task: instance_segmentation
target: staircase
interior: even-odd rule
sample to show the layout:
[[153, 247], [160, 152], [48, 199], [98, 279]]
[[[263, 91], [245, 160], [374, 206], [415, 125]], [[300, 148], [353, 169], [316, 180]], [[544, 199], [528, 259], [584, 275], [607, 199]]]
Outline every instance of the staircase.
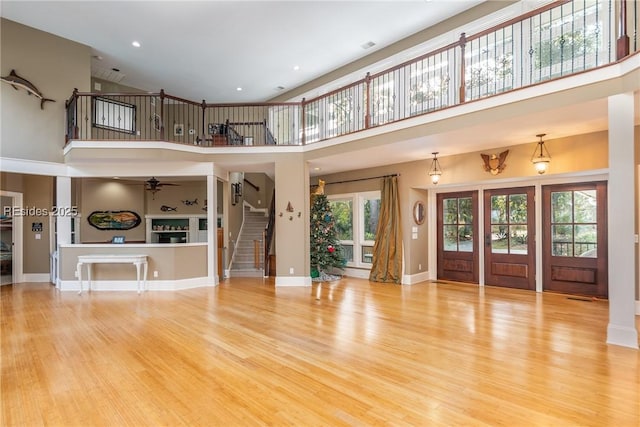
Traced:
[[[264, 275], [263, 262], [264, 258], [263, 239], [263, 233], [268, 222], [268, 218], [264, 211], [251, 211], [251, 207], [244, 205], [244, 222], [239, 236], [237, 242], [230, 269], [230, 277], [260, 277]], [[258, 257], [256, 262], [255, 258], [255, 243], [256, 239], [258, 242]], [[258, 268], [255, 267], [257, 262]]]

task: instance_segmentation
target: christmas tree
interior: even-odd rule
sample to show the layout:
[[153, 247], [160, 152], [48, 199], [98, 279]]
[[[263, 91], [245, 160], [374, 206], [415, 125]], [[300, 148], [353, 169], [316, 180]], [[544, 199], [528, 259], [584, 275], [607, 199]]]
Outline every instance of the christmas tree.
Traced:
[[311, 209], [310, 232], [310, 254], [311, 276], [314, 278], [318, 277], [322, 280], [327, 280], [331, 279], [330, 273], [334, 268], [343, 269], [346, 263], [343, 254], [342, 247], [337, 237], [337, 230], [335, 226], [335, 219], [326, 195], [322, 194], [314, 195]]

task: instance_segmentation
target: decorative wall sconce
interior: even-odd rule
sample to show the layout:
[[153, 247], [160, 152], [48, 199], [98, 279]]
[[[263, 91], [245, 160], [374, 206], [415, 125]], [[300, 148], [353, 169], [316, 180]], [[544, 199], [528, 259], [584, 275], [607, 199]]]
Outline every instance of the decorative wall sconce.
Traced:
[[442, 174], [442, 170], [441, 170], [437, 156], [438, 152], [433, 152], [434, 157], [432, 161], [431, 167], [429, 173], [429, 175], [433, 184], [437, 184], [439, 181]]
[[542, 139], [546, 134], [542, 133], [535, 136], [539, 138], [536, 148], [534, 150], [531, 160], [538, 174], [543, 174], [547, 171], [551, 158], [551, 157]]
[[242, 195], [242, 183], [238, 182], [237, 183], [233, 183], [231, 184], [232, 192], [232, 205], [236, 205]]

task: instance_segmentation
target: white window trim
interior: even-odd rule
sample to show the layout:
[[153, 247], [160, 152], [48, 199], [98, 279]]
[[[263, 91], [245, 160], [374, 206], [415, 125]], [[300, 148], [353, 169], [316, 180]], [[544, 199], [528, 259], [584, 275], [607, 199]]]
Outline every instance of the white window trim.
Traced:
[[353, 240], [340, 240], [341, 244], [353, 245], [353, 261], [347, 262], [346, 267], [358, 268], [370, 270], [373, 264], [362, 262], [362, 246], [374, 246], [375, 240], [365, 240], [364, 235], [364, 204], [366, 200], [373, 199], [381, 199], [381, 190], [372, 191], [327, 195], [328, 202], [337, 201], [352, 201], [352, 222], [353, 228], [352, 232]]

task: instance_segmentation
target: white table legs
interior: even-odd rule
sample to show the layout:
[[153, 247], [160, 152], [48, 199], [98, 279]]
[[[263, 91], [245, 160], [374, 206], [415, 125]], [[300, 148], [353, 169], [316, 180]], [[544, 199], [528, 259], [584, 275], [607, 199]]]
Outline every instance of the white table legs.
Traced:
[[[83, 290], [83, 282], [82, 267], [85, 263], [87, 266], [87, 270], [88, 290], [91, 291], [92, 271], [92, 264], [103, 263], [131, 263], [135, 265], [136, 269], [137, 292], [140, 294], [142, 290], [147, 290], [147, 282], [148, 264], [146, 256], [131, 256], [121, 255], [123, 256], [111, 255], [99, 256], [79, 256], [76, 270], [80, 288], [78, 294], [81, 294]], [[142, 287], [141, 284], [141, 266], [143, 267], [142, 272]]]

